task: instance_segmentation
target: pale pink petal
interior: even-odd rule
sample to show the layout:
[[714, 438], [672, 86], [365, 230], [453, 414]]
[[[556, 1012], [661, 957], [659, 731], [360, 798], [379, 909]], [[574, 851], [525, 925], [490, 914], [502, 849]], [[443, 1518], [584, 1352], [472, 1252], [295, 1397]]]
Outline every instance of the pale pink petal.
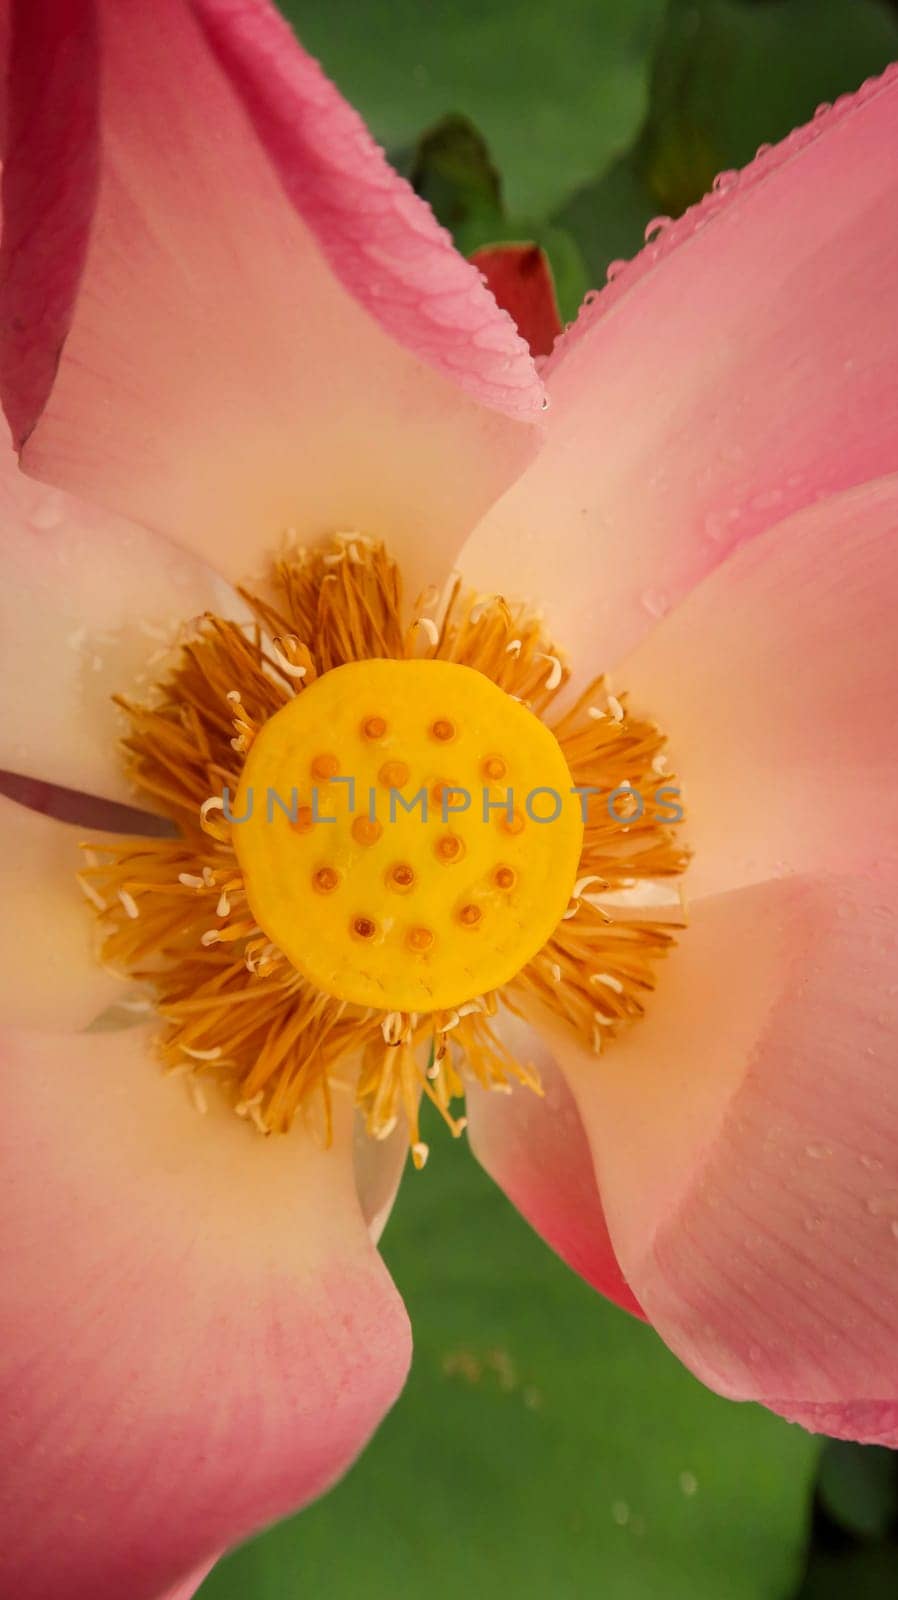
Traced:
[[151, 1600], [232, 1542], [321, 1493], [349, 1464], [400, 1390], [409, 1360], [409, 1329], [403, 1307], [367, 1233], [355, 1196], [348, 1097], [340, 1097], [335, 1148], [322, 1151], [303, 1131], [266, 1141], [207, 1092], [207, 1114], [197, 1114], [184, 1081], [164, 1077], [148, 1051], [143, 1029], [67, 1040], [11, 1034], [4, 1036], [4, 1276], [9, 1287], [0, 1316], [5, 1461], [14, 1463], [0, 1508], [2, 1591], [29, 1600]]
[[621, 1272], [610, 1241], [597, 1186], [591, 1153], [573, 1096], [546, 1045], [534, 1031], [512, 1018], [502, 1018], [502, 1040], [523, 1060], [537, 1067], [545, 1094], [541, 1097], [525, 1087], [515, 1087], [509, 1096], [483, 1090], [471, 1081], [466, 1087], [468, 1137], [475, 1156], [526, 1219], [564, 1261], [603, 1294], [638, 1316], [642, 1313]]
[[99, 965], [95, 941], [96, 921], [74, 876], [86, 864], [80, 842], [92, 843], [92, 835], [0, 797], [0, 836], [3, 842], [3, 891], [0, 921], [0, 1016], [6, 1025], [68, 1031], [85, 1027], [122, 993], [123, 983]]
[[842, 1431], [876, 1438], [893, 1425], [898, 1391], [898, 1090], [894, 1070], [894, 1041], [898, 1024], [898, 866], [865, 875], [772, 882], [701, 901], [643, 1021], [599, 1061], [568, 1048], [563, 1060], [592, 1144], [609, 1228], [623, 1271], [657, 1331], [704, 1382], [726, 1395], [759, 1400], [817, 1427], [841, 1419]]
[[30, 479], [18, 469], [10, 447], [0, 444], [0, 561], [4, 575], [0, 591], [0, 768], [109, 798], [135, 803], [118, 747], [124, 724], [111, 699], [113, 693], [133, 694], [150, 685], [153, 668], [184, 624], [209, 607], [233, 615], [237, 597], [208, 567], [148, 531]]
[[635, 706], [655, 718], [670, 738], [671, 760], [682, 786], [686, 817], [682, 831], [695, 850], [686, 883], [690, 897], [793, 870], [845, 870], [898, 849], [898, 476], [823, 500], [740, 548], [655, 629], [614, 676]]
[[354, 114], [307, 56], [268, 0], [157, 0], [150, 8], [105, 0], [27, 0], [15, 8], [9, 149], [4, 180], [6, 218], [2, 361], [7, 407], [29, 471], [174, 536], [232, 575], [246, 575], [289, 526], [310, 537], [335, 528], [356, 528], [386, 537], [417, 578], [438, 576], [467, 531], [528, 461], [538, 441], [542, 389], [524, 342], [425, 206], [389, 167]]
[[459, 558], [462, 569], [478, 587], [525, 595], [545, 605], [560, 640], [591, 670], [612, 665], [731, 548], [817, 498], [898, 469], [898, 68], [773, 149], [666, 231], [585, 310], [543, 369], [550, 398], [548, 446], [533, 466], [488, 517]]

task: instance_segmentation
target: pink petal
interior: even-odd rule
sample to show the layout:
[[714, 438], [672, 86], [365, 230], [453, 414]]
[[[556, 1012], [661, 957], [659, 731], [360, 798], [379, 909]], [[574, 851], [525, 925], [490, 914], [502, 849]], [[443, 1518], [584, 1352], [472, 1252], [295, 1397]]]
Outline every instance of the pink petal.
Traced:
[[356, 117], [300, 47], [268, 1], [159, 0], [151, 7], [126, 7], [113, 0], [24, 0], [16, 9], [9, 150], [5, 175], [7, 284], [3, 311], [6, 402], [29, 471], [173, 535], [233, 575], [244, 575], [290, 526], [307, 536], [343, 526], [385, 536], [402, 557], [424, 543], [414, 576], [437, 574], [468, 529], [521, 469], [537, 445], [542, 389], [524, 342], [424, 205], [390, 169]]
[[667, 230], [585, 310], [543, 369], [551, 401], [547, 449], [474, 535], [460, 558], [462, 569], [479, 588], [511, 591], [543, 602], [562, 642], [588, 667], [611, 666], [737, 544], [819, 497], [898, 468], [898, 153], [898, 68], [891, 71], [771, 151]]
[[544, 1098], [525, 1088], [515, 1088], [509, 1096], [482, 1090], [472, 1083], [467, 1086], [468, 1137], [475, 1156], [525, 1218], [563, 1260], [597, 1290], [639, 1317], [643, 1314], [621, 1272], [607, 1230], [590, 1150], [573, 1096], [547, 1047], [535, 1032], [510, 1018], [503, 1020], [503, 1040], [525, 1060], [537, 1067], [542, 1081]]
[[399, 1392], [409, 1361], [409, 1330], [403, 1307], [368, 1236], [355, 1196], [349, 1109], [341, 1099], [335, 1148], [321, 1151], [304, 1131], [267, 1141], [218, 1102], [210, 1086], [207, 1115], [198, 1116], [182, 1082], [162, 1077], [141, 1030], [64, 1041], [8, 1033], [2, 1042], [6, 1082], [4, 1231], [16, 1301], [1, 1314], [6, 1459], [16, 1463], [2, 1507], [2, 1591], [29, 1600], [152, 1600], [227, 1545], [321, 1493], [350, 1463]]
[[134, 804], [118, 748], [122, 721], [111, 700], [113, 693], [137, 692], [146, 681], [150, 663], [176, 635], [179, 625], [211, 606], [232, 615], [237, 596], [206, 567], [148, 531], [29, 479], [19, 470], [10, 447], [0, 443], [0, 558], [4, 578], [0, 591], [0, 768]]
[[122, 983], [98, 964], [94, 939], [96, 923], [74, 876], [86, 864], [80, 842], [91, 842], [90, 834], [18, 805], [0, 795], [0, 835], [3, 841], [3, 899], [0, 920], [0, 1015], [7, 1026], [76, 1030], [88, 1025], [122, 993]]
[[898, 476], [846, 492], [807, 509], [733, 553], [619, 668], [619, 685], [630, 690], [630, 703], [647, 711], [667, 732], [686, 807], [684, 834], [696, 851], [685, 883], [691, 897], [792, 870], [846, 870], [898, 849], [898, 804], [894, 795], [898, 754]]
[[215, 1560], [203, 1562], [192, 1574], [158, 1597], [158, 1600], [192, 1600], [193, 1596], [215, 1564]]
[[601, 1063], [566, 1053], [565, 1064], [592, 1144], [611, 1236], [623, 1270], [657, 1331], [704, 1382], [728, 1396], [756, 1399], [814, 1425], [825, 1425], [843, 1407], [843, 1431], [878, 1437], [885, 1405], [898, 1403], [898, 1095], [893, 1067], [898, 1020], [896, 866], [861, 876], [763, 884], [701, 902], [646, 1017]]
[[562, 330], [552, 274], [546, 254], [537, 244], [501, 244], [481, 249], [471, 255], [470, 260], [483, 275], [498, 304], [509, 312], [535, 358], [548, 355]]
[[799, 1405], [792, 1403], [784, 1406], [776, 1402], [769, 1402], [771, 1408], [813, 1433], [823, 1433], [837, 1438], [855, 1440], [887, 1447], [893, 1449], [898, 1448], [898, 1401], [863, 1401], [839, 1405]]

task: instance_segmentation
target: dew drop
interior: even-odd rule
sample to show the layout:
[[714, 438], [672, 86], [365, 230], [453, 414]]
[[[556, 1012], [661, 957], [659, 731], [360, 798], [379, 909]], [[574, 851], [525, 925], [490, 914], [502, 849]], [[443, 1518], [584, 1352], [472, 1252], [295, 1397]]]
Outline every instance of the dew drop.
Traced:
[[614, 259], [606, 266], [606, 278], [608, 282], [612, 282], [624, 269], [628, 264], [627, 259]]
[[733, 188], [738, 179], [738, 172], [734, 169], [727, 169], [718, 174], [713, 180], [712, 189], [715, 194], [724, 194]]
[[740, 513], [738, 509], [731, 509], [727, 511], [712, 511], [707, 514], [704, 521], [704, 530], [707, 538], [715, 543], [720, 543], [730, 537], [733, 526], [739, 519]]
[[664, 230], [670, 226], [672, 219], [666, 215], [660, 215], [650, 220], [647, 224], [644, 231], [644, 238], [646, 243], [650, 243], [664, 232]]
[[751, 502], [751, 509], [762, 512], [777, 507], [782, 501], [782, 492], [777, 488], [758, 495]]
[[642, 593], [641, 604], [648, 615], [654, 618], [659, 619], [666, 615], [670, 609], [670, 598], [664, 590], [649, 588]]
[[56, 492], [46, 495], [33, 509], [28, 520], [31, 527], [39, 531], [49, 531], [60, 526], [64, 519], [64, 507], [61, 493]]
[[832, 1148], [827, 1145], [822, 1143], [809, 1143], [805, 1148], [805, 1154], [812, 1159], [822, 1159], [832, 1156]]

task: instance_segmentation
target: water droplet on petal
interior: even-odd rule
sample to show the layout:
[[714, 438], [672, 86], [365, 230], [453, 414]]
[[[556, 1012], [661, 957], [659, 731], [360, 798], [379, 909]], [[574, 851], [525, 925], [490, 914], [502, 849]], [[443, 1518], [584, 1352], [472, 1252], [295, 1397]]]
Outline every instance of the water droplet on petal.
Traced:
[[647, 614], [654, 618], [659, 619], [666, 615], [670, 608], [671, 603], [669, 595], [663, 590], [650, 588], [642, 592], [641, 603]]
[[721, 543], [731, 538], [741, 515], [739, 507], [732, 507], [727, 510], [717, 510], [706, 513], [704, 524], [704, 530], [707, 538], [715, 543]]
[[670, 226], [672, 219], [666, 215], [661, 215], [652, 219], [647, 223], [644, 233], [645, 242], [649, 243], [654, 239], [661, 235], [666, 228]]
[[28, 520], [31, 527], [40, 531], [48, 531], [57, 527], [63, 522], [65, 513], [62, 494], [58, 492], [52, 492], [41, 499], [31, 512]]
[[756, 496], [751, 502], [751, 509], [761, 512], [772, 509], [779, 505], [783, 498], [782, 491], [778, 489], [772, 489]]
[[809, 1143], [805, 1148], [805, 1154], [812, 1159], [823, 1159], [831, 1156], [833, 1152], [830, 1146], [822, 1143]]

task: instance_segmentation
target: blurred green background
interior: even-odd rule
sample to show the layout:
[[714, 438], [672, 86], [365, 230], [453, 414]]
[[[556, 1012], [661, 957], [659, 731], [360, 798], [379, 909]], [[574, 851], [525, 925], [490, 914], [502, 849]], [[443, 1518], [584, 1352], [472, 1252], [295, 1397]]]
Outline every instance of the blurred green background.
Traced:
[[[466, 1147], [429, 1128], [432, 1156], [424, 1173], [407, 1177], [384, 1240], [384, 1255], [409, 1307], [416, 1336], [415, 1363], [405, 1394], [355, 1468], [330, 1497], [225, 1559], [201, 1588], [202, 1600], [441, 1600], [464, 1592], [484, 1600], [786, 1600], [893, 1600], [898, 1591], [898, 1458], [888, 1451], [818, 1441], [756, 1408], [726, 1403], [701, 1388], [647, 1329], [602, 1301], [550, 1254], [477, 1167]], [[773, 141], [898, 56], [898, 5], [884, 0], [459, 0], [283, 0], [296, 29], [466, 252], [503, 239], [538, 242], [550, 259], [563, 318], [571, 319], [586, 289], [603, 284], [610, 261], [636, 253], [652, 217], [677, 215], [706, 191], [717, 172], [746, 163], [761, 143]]]

